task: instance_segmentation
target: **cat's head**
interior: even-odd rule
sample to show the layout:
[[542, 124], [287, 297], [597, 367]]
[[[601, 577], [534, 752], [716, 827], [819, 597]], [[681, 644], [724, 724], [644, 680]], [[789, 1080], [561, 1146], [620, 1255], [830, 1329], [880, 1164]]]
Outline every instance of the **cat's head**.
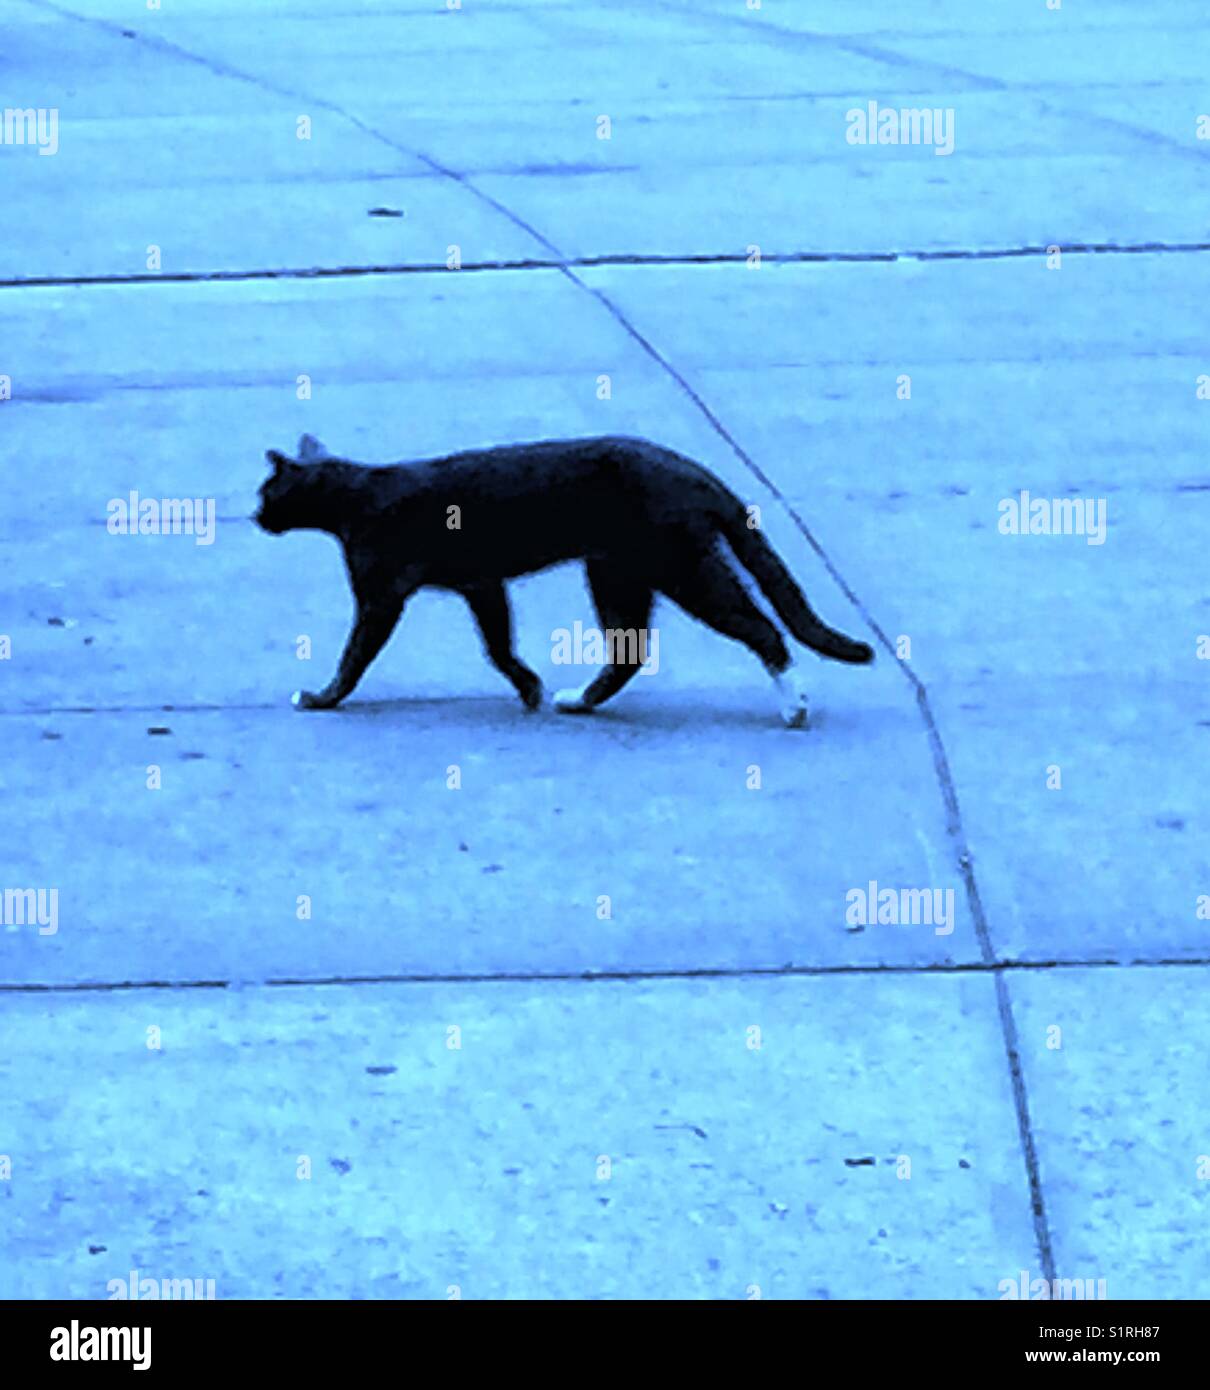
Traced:
[[262, 529], [273, 534], [280, 534], [296, 528], [315, 526], [316, 491], [322, 481], [321, 471], [316, 465], [332, 457], [325, 447], [314, 437], [306, 434], [300, 438], [297, 460], [273, 448], [266, 452], [266, 459], [274, 470], [259, 488], [259, 506], [252, 518]]

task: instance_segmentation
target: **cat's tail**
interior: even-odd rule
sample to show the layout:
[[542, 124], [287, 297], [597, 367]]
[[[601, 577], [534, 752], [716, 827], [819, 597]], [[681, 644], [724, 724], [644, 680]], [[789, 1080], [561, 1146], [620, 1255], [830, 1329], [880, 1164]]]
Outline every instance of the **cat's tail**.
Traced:
[[723, 533], [737, 557], [754, 578], [793, 636], [799, 641], [824, 656], [852, 664], [866, 664], [875, 658], [870, 644], [853, 639], [826, 625], [811, 608], [797, 582], [762, 532], [747, 525], [747, 513], [743, 511], [737, 516], [728, 509], [728, 514], [721, 518]]

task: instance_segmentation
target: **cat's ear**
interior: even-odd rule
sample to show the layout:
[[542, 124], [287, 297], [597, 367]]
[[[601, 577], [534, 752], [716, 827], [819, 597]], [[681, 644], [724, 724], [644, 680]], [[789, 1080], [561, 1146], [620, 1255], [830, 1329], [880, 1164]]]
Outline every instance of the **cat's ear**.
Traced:
[[273, 467], [276, 473], [280, 473], [291, 465], [293, 461], [279, 451], [272, 449], [268, 449], [265, 455], [266, 459]]
[[298, 456], [300, 460], [307, 461], [323, 459], [332, 457], [329, 450], [315, 437], [309, 434], [303, 434], [300, 438], [298, 446]]

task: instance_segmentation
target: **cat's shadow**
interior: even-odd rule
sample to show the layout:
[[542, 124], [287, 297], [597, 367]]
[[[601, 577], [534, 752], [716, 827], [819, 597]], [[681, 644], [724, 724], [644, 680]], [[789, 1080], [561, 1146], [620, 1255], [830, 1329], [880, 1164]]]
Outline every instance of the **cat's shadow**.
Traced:
[[[350, 717], [369, 720], [386, 719], [390, 724], [421, 729], [484, 728], [497, 732], [549, 734], [552, 730], [591, 737], [593, 730], [615, 736], [626, 732], [681, 735], [694, 732], [785, 732], [775, 711], [685, 698], [655, 703], [634, 702], [603, 707], [588, 715], [561, 714], [548, 704], [537, 712], [527, 712], [506, 697], [467, 696], [450, 698], [396, 698], [348, 701], [336, 711], [313, 715], [320, 718]], [[832, 722], [826, 710], [812, 709], [809, 726], [815, 730]]]

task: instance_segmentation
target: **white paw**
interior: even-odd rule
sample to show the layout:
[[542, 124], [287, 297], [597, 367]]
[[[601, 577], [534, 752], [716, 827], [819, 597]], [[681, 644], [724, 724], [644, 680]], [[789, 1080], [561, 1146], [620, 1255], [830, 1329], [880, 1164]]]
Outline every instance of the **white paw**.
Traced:
[[591, 713], [594, 707], [583, 698], [583, 691], [575, 689], [567, 689], [556, 692], [553, 698], [553, 705], [559, 712], [583, 714]]
[[799, 729], [806, 728], [808, 724], [808, 707], [805, 689], [799, 684], [797, 677], [791, 670], [776, 678], [780, 714], [783, 722], [787, 728]]
[[327, 709], [332, 708], [333, 702], [311, 692], [301, 690], [294, 692], [291, 698], [291, 703], [295, 709], [304, 710]]

